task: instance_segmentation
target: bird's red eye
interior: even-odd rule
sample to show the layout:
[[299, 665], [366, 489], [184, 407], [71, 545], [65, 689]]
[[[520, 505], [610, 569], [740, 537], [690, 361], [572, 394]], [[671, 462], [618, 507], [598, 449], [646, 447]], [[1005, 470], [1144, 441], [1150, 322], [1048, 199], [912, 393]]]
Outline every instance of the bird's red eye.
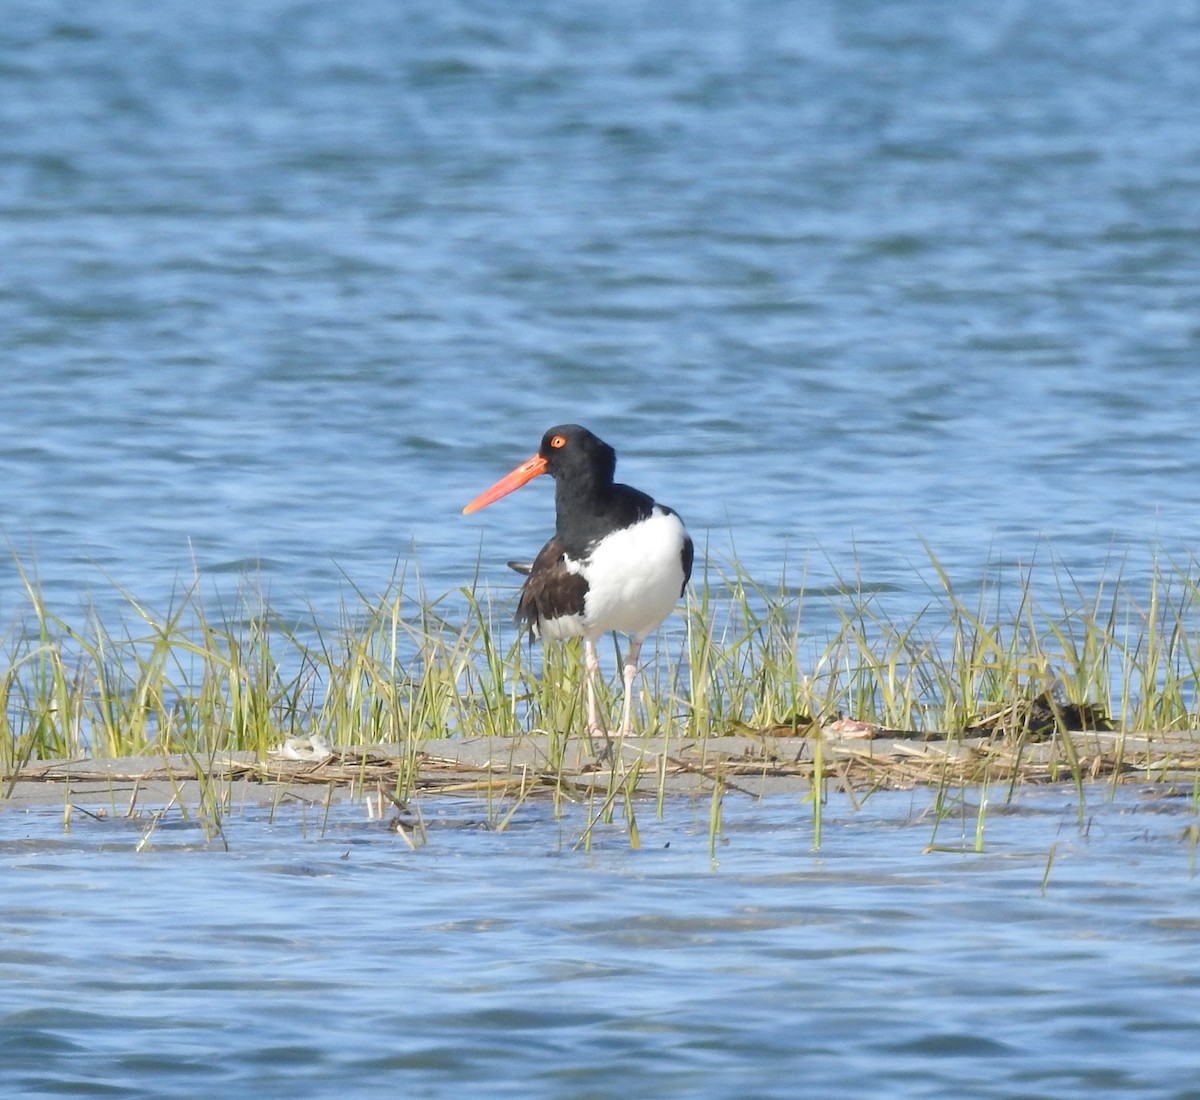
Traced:
[[566, 445], [567, 441], [563, 435], [556, 435], [550, 439], [550, 446], [556, 449], [560, 449]]

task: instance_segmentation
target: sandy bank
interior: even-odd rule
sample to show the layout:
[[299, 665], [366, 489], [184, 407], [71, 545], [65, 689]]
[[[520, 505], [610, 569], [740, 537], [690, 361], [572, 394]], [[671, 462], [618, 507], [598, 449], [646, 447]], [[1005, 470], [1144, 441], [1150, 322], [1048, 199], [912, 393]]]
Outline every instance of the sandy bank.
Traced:
[[0, 806], [102, 804], [117, 809], [164, 805], [177, 798], [187, 806], [209, 792], [240, 803], [269, 803], [292, 798], [310, 801], [394, 791], [508, 797], [557, 788], [582, 795], [632, 783], [639, 794], [697, 794], [711, 792], [715, 784], [752, 795], [787, 790], [807, 791], [818, 772], [827, 782], [855, 790], [1001, 781], [1025, 783], [1072, 782], [1077, 772], [1086, 780], [1192, 783], [1200, 779], [1200, 734], [1193, 732], [1081, 732], [1024, 747], [990, 738], [926, 740], [905, 736], [857, 738], [745, 735], [704, 739], [632, 738], [618, 744], [613, 761], [597, 762], [586, 740], [571, 738], [555, 759], [554, 739], [548, 736], [428, 741], [414, 757], [391, 745], [338, 749], [325, 760], [260, 759], [250, 752], [222, 753], [208, 760], [179, 755], [32, 761], [4, 776]]

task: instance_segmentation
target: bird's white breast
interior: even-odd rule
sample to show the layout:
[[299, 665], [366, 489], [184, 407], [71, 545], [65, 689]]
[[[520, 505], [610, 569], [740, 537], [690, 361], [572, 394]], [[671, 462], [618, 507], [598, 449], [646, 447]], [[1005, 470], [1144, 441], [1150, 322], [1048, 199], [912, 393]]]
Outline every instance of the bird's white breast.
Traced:
[[589, 585], [584, 604], [583, 625], [587, 633], [597, 635], [609, 631], [619, 631], [643, 638], [656, 629], [670, 613], [678, 601], [684, 581], [682, 553], [686, 532], [678, 516], [656, 505], [648, 518], [609, 534], [593, 548], [585, 566], [568, 562], [570, 568], [584, 568]]

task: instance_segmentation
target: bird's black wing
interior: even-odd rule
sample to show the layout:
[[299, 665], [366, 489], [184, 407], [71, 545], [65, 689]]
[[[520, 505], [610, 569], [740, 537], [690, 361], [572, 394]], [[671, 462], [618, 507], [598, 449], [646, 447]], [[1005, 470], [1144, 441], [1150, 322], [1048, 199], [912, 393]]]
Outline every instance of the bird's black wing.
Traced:
[[527, 623], [535, 634], [538, 630], [538, 624], [542, 621], [582, 614], [589, 583], [582, 575], [569, 569], [566, 562], [566, 552], [558, 537], [549, 540], [538, 554], [531, 566], [521, 591], [514, 618], [519, 623]]

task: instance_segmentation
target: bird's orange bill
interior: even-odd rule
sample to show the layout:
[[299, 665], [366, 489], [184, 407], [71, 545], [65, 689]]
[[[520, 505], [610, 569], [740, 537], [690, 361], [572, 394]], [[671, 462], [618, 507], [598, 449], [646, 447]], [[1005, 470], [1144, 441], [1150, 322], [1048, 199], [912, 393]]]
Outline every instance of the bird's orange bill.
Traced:
[[516, 468], [490, 488], [471, 501], [463, 510], [463, 514], [470, 514], [485, 507], [522, 486], [534, 478], [546, 472], [546, 459], [538, 453]]

